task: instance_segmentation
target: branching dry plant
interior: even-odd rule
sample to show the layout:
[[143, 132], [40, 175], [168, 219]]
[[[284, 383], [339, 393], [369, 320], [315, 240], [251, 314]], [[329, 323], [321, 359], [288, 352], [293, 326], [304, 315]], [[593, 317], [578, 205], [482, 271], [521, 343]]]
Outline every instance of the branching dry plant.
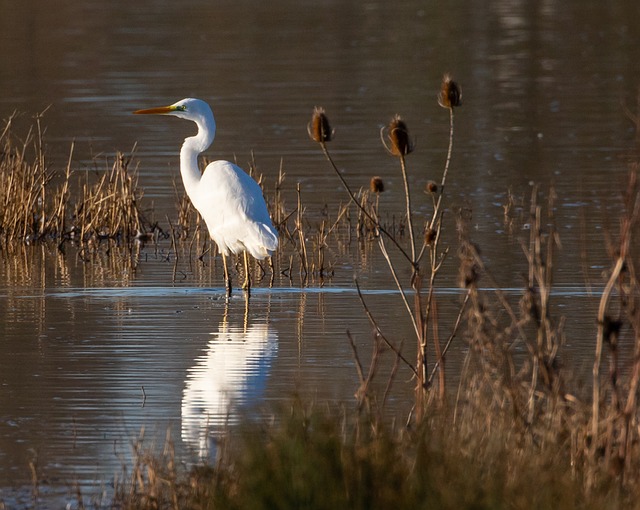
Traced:
[[[588, 439], [590, 460], [597, 465], [601, 463], [620, 474], [623, 483], [640, 483], [640, 471], [639, 456], [640, 432], [638, 420], [638, 387], [640, 380], [640, 268], [638, 264], [638, 242], [640, 214], [640, 190], [637, 165], [630, 174], [623, 202], [623, 213], [620, 219], [618, 238], [609, 245], [611, 261], [609, 276], [600, 299], [597, 317], [597, 332], [593, 371], [593, 384], [592, 407]], [[632, 342], [633, 362], [629, 374], [623, 374], [620, 367], [619, 350], [622, 341]], [[609, 372], [604, 385], [601, 376], [601, 365], [605, 354], [609, 362]], [[595, 474], [591, 473], [588, 485], [593, 486], [596, 482]]]
[[[449, 247], [442, 248], [440, 244], [444, 218], [443, 197], [453, 149], [454, 122], [454, 109], [461, 105], [461, 89], [449, 75], [444, 75], [437, 103], [449, 111], [450, 123], [449, 145], [440, 184], [430, 182], [428, 190], [433, 199], [433, 207], [430, 220], [422, 226], [422, 236], [417, 236], [412, 205], [412, 193], [406, 159], [414, 150], [415, 146], [405, 122], [399, 115], [395, 115], [387, 126], [380, 131], [381, 140], [388, 153], [398, 158], [404, 188], [405, 206], [404, 220], [408, 234], [408, 248], [399, 235], [394, 234], [381, 223], [378, 196], [384, 187], [382, 179], [376, 175], [371, 182], [371, 192], [376, 194], [375, 203], [371, 204], [366, 194], [361, 198], [353, 191], [331, 156], [326, 144], [335, 136], [323, 107], [316, 107], [308, 127], [310, 138], [319, 144], [327, 160], [342, 183], [352, 202], [359, 209], [359, 213], [370, 226], [369, 231], [374, 233], [381, 253], [386, 261], [415, 333], [417, 346], [415, 363], [410, 363], [402, 356], [403, 363], [414, 373], [416, 381], [415, 414], [418, 421], [422, 419], [433, 379], [429, 372], [429, 331], [433, 332], [432, 343], [436, 358], [431, 366], [439, 373], [439, 394], [442, 401], [446, 392], [444, 372], [444, 356], [457, 332], [459, 321], [454, 328], [444, 349], [440, 344], [435, 293], [437, 277], [449, 252]], [[394, 258], [387, 247], [388, 243], [396, 249], [403, 261], [410, 266], [410, 282], [402, 282]], [[367, 311], [378, 335], [380, 330], [372, 314]], [[399, 347], [387, 341], [388, 346], [398, 355]], [[424, 263], [425, 254], [428, 254], [428, 263]], [[372, 362], [377, 363], [380, 357], [376, 356]], [[358, 395], [367, 394], [360, 389]], [[466, 298], [462, 305], [463, 309], [467, 303]], [[363, 306], [368, 309], [363, 298]], [[376, 373], [372, 368], [369, 373]]]
[[[538, 186], [533, 187], [528, 214], [529, 239], [520, 243], [528, 268], [525, 285], [518, 304], [504, 294], [483, 261], [478, 247], [471, 239], [466, 211], [457, 212], [459, 283], [464, 292], [456, 319], [443, 342], [437, 311], [437, 278], [450, 254], [450, 248], [442, 246], [445, 187], [452, 157], [454, 109], [460, 105], [460, 88], [446, 75], [438, 102], [450, 112], [449, 146], [440, 183], [428, 182], [426, 191], [432, 198], [432, 215], [423, 227], [423, 242], [418, 245], [407, 157], [415, 148], [405, 123], [397, 114], [380, 134], [387, 151], [399, 160], [404, 190], [406, 236], [390, 231], [380, 220], [379, 193], [383, 191], [382, 177], [374, 177], [368, 192], [355, 193], [331, 156], [327, 145], [335, 136], [324, 109], [316, 108], [308, 127], [310, 137], [319, 144], [325, 157], [337, 175], [372, 238], [377, 242], [400, 296], [417, 341], [415, 364], [404, 356], [399, 340], [382, 330], [360, 292], [361, 303], [374, 329], [373, 353], [367, 370], [349, 334], [360, 384], [356, 395], [359, 409], [367, 409], [375, 419], [380, 416], [371, 382], [378, 372], [383, 350], [392, 350], [396, 360], [381, 402], [385, 401], [399, 362], [409, 368], [416, 381], [414, 424], [422, 424], [435, 409], [429, 406], [433, 395], [440, 404], [447, 403], [449, 394], [443, 369], [446, 355], [456, 337], [463, 337], [468, 351], [453, 410], [452, 423], [466, 438], [477, 432], [478, 419], [488, 424], [511, 417], [498, 426], [531, 447], [562, 451], [587, 493], [616, 477], [627, 492], [640, 482], [638, 408], [637, 397], [640, 381], [640, 284], [638, 277], [636, 240], [640, 213], [640, 197], [636, 168], [632, 171], [627, 185], [618, 238], [610, 247], [612, 265], [601, 296], [597, 317], [592, 396], [590, 403], [567, 383], [561, 354], [565, 341], [563, 317], [555, 317], [553, 302], [554, 271], [561, 242], [555, 226], [555, 193], [552, 188], [544, 204]], [[622, 371], [619, 356], [620, 345], [625, 332], [627, 345], [634, 353], [630, 371]], [[410, 267], [410, 281], [401, 281], [398, 259]], [[512, 195], [504, 211], [507, 220], [515, 203]], [[481, 277], [486, 280], [492, 290], [484, 290], [477, 285]], [[609, 369], [605, 378], [602, 365], [606, 359]]]

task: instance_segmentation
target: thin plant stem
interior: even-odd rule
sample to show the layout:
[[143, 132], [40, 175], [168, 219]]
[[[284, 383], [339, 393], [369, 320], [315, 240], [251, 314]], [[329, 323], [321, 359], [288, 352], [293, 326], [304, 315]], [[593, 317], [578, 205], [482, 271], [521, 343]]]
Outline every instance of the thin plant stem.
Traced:
[[400, 245], [394, 237], [384, 228], [380, 224], [377, 218], [375, 218], [362, 206], [335, 164], [324, 142], [319, 142], [325, 156], [333, 168], [351, 199], [369, 220], [373, 222], [376, 227], [380, 232], [385, 234], [393, 243], [407, 260], [413, 265], [415, 265], [414, 261]]
[[418, 338], [422, 338], [421, 334], [421, 330], [417, 323], [416, 318], [409, 304], [402, 286], [399, 280], [392, 262], [384, 244], [384, 240], [381, 235], [378, 240], [381, 251], [387, 263], [395, 283], [400, 293], [401, 297], [411, 319], [414, 330]]
[[404, 362], [406, 366], [410, 368], [413, 373], [417, 376], [418, 374], [416, 369], [411, 362], [408, 361], [402, 354], [399, 349], [394, 346], [385, 336], [382, 332], [370, 311], [365, 301], [360, 288], [359, 284], [357, 280], [353, 281], [355, 283], [359, 298], [367, 316], [375, 329], [376, 332], [384, 342], [396, 355], [400, 360]]
[[615, 284], [619, 277], [624, 265], [624, 252], [617, 259], [610, 277], [606, 285], [601, 298], [598, 311], [597, 343], [596, 344], [595, 358], [592, 372], [593, 378], [592, 417], [591, 430], [593, 449], [594, 453], [596, 450], [597, 440], [599, 428], [600, 387], [599, 375], [604, 341], [604, 334], [605, 316], [609, 300]]
[[450, 121], [449, 142], [446, 161], [439, 190], [439, 193], [433, 216], [430, 223], [429, 228], [433, 229], [435, 223], [440, 211], [441, 204], [451, 160], [453, 145], [454, 123], [454, 113], [453, 108], [449, 107]]
[[415, 274], [418, 268], [415, 263], [416, 259], [416, 251], [413, 228], [412, 213], [410, 191], [406, 168], [406, 163], [404, 155], [400, 155], [400, 159], [401, 168], [403, 179], [405, 192], [406, 206], [406, 212], [409, 234], [411, 249], [411, 255], [414, 273]]
[[431, 384], [432, 380], [442, 361], [450, 348], [459, 328], [462, 321], [462, 317], [465, 309], [470, 297], [471, 289], [469, 289], [466, 294], [460, 309], [455, 323], [452, 331], [442, 352], [440, 357], [435, 362], [428, 379], [426, 384]]

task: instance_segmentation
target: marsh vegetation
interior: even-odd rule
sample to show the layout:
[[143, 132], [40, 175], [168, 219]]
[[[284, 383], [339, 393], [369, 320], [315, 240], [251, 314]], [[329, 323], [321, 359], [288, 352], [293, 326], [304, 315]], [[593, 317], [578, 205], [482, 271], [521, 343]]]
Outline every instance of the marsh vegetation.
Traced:
[[[353, 388], [355, 400], [338, 405], [292, 397], [289, 403], [261, 410], [261, 419], [247, 419], [219, 442], [216, 463], [184, 468], [174, 457], [170, 435], [160, 449], [139, 438], [134, 443], [135, 460], [114, 483], [113, 498], [95, 504], [120, 508], [623, 508], [637, 508], [640, 494], [640, 428], [638, 422], [638, 385], [640, 381], [640, 287], [637, 245], [640, 193], [636, 166], [630, 167], [626, 189], [621, 190], [616, 226], [605, 240], [611, 260], [597, 291], [599, 306], [594, 325], [592, 368], [589, 388], [581, 385], [565, 349], [564, 318], [554, 305], [554, 272], [562, 245], [556, 224], [554, 190], [535, 187], [525, 201], [510, 196], [504, 207], [505, 232], [526, 232], [519, 244], [527, 269], [518, 297], [502, 292], [495, 271], [485, 264], [471, 227], [473, 211], [447, 205], [447, 182], [463, 178], [463, 170], [455, 167], [454, 118], [461, 104], [461, 88], [447, 75], [438, 100], [449, 120], [449, 147], [442, 157], [442, 176], [418, 191], [410, 186], [411, 152], [417, 150], [406, 122], [395, 115], [379, 135], [390, 156], [396, 159], [404, 196], [401, 216], [384, 211], [385, 176], [372, 175], [370, 183], [354, 184], [330, 150], [330, 142], [341, 133], [332, 129], [328, 112], [316, 107], [308, 127], [310, 138], [319, 145], [318, 158], [344, 187], [344, 193], [319, 221], [307, 219], [301, 186], [288, 181], [283, 167], [272, 182], [260, 175], [255, 160], [248, 169], [262, 186], [282, 243], [271, 265], [253, 261], [251, 268], [256, 286], [319, 286], [330, 280], [344, 250], [379, 250], [386, 265], [382, 268], [396, 291], [414, 338], [401, 338], [378, 322], [384, 311], [371, 306], [355, 278], [362, 308], [371, 325], [371, 347], [365, 356], [347, 332], [343, 340], [350, 344], [359, 385]], [[97, 258], [117, 261], [117, 270], [135, 277], [141, 245], [152, 246], [167, 261], [167, 277], [175, 281], [188, 272], [211, 271], [221, 282], [221, 268], [203, 224], [177, 185], [175, 216], [158, 219], [145, 201], [134, 155], [118, 154], [88, 169], [74, 171], [72, 146], [67, 167], [55, 170], [48, 165], [41, 115], [32, 130], [19, 138], [12, 128], [12, 117], [5, 122], [0, 139], [0, 251], [6, 264], [25, 249], [46, 248], [50, 256], [73, 257], [88, 265]], [[453, 321], [439, 320], [438, 288], [444, 267], [456, 268], [460, 299]], [[410, 384], [413, 397], [409, 409], [400, 415], [386, 411], [389, 399]], [[461, 371], [453, 375], [444, 369], [451, 349], [465, 353]], [[415, 213], [420, 200], [430, 213]], [[34, 487], [38, 487], [38, 473], [34, 468]], [[621, 349], [631, 355], [621, 360]]]

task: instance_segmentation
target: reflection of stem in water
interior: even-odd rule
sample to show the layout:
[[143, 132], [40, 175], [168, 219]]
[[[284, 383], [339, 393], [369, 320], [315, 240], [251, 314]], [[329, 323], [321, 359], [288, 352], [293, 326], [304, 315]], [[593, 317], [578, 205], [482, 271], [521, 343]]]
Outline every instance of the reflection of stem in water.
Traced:
[[298, 316], [297, 319], [297, 332], [298, 354], [298, 367], [301, 368], [301, 363], [303, 352], [304, 319], [305, 318], [307, 294], [303, 292], [300, 296]]

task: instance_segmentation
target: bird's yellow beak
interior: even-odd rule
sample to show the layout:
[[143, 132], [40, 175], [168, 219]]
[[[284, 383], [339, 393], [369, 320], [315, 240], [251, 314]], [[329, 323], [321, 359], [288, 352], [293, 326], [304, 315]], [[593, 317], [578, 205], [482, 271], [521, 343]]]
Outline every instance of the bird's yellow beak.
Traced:
[[142, 109], [134, 111], [133, 114], [168, 114], [173, 112], [177, 110], [177, 107], [173, 105], [169, 106], [165, 106], [146, 109]]

